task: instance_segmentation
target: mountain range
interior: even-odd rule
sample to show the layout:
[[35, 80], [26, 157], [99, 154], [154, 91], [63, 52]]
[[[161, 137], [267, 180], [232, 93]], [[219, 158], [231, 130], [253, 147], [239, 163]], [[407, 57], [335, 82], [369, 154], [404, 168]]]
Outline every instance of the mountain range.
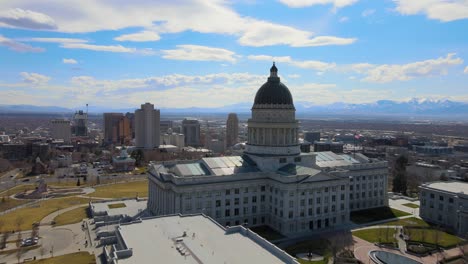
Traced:
[[[299, 101], [294, 103], [298, 114], [303, 115], [357, 115], [374, 116], [378, 115], [395, 116], [467, 116], [468, 112], [468, 103], [464, 102], [458, 102], [445, 99], [441, 100], [414, 98], [407, 101], [380, 100], [373, 103], [368, 103], [356, 104], [339, 102], [325, 105], [317, 105], [309, 102]], [[240, 113], [249, 113], [253, 103], [240, 103], [217, 108], [199, 108], [195, 107], [187, 108], [161, 108], [162, 113], [214, 113], [212, 114], [233, 112]], [[0, 113], [68, 113], [76, 111], [77, 109], [66, 108], [53, 106], [15, 105], [0, 105]], [[115, 112], [133, 112], [135, 108], [112, 109], [108, 108], [90, 106], [90, 113]]]

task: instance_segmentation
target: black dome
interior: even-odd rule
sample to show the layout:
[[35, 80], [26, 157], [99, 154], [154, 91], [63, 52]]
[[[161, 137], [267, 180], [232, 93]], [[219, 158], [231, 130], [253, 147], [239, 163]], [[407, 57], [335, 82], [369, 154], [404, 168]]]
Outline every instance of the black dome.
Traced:
[[254, 102], [254, 108], [256, 104], [270, 104], [289, 105], [293, 105], [293, 101], [292, 96], [289, 90], [286, 85], [281, 82], [279, 77], [277, 77], [277, 69], [274, 63], [270, 71], [270, 76], [267, 82], [261, 86], [261, 88], [257, 91]]

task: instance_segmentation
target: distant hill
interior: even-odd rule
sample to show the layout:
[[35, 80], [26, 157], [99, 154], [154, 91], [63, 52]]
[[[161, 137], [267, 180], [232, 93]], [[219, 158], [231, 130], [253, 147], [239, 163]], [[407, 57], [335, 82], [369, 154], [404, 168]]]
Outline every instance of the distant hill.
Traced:
[[[376, 116], [380, 115], [391, 116], [445, 116], [449, 117], [460, 116], [467, 116], [468, 112], [468, 103], [445, 100], [439, 100], [414, 98], [410, 100], [401, 102], [389, 100], [382, 100], [371, 103], [355, 104], [339, 102], [326, 105], [316, 105], [312, 103], [301, 101], [295, 102], [296, 109], [299, 114], [304, 115], [312, 114], [317, 115], [357, 115]], [[249, 113], [253, 103], [240, 103], [217, 108], [200, 108], [196, 107], [188, 108], [161, 108], [161, 113], [227, 113], [231, 112], [242, 113]], [[0, 113], [68, 113], [73, 112], [77, 109], [73, 109], [51, 106], [14, 105], [0, 105]], [[132, 108], [112, 109], [101, 107], [94, 107], [90, 106], [90, 113], [115, 112], [132, 112], [138, 107]]]

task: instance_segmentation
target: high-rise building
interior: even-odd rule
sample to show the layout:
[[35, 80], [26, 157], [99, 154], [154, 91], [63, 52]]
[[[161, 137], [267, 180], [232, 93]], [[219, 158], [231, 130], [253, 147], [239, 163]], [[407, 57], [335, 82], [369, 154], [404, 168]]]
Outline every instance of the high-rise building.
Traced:
[[185, 136], [185, 145], [188, 146], [197, 147], [201, 145], [200, 136], [200, 124], [198, 120], [196, 120], [184, 119], [182, 123], [183, 133]]
[[104, 143], [111, 144], [115, 144], [120, 142], [119, 137], [120, 137], [119, 132], [119, 124], [122, 118], [124, 117], [122, 113], [105, 113], [103, 114], [104, 124]]
[[230, 147], [238, 143], [239, 123], [238, 116], [234, 113], [230, 113], [227, 120], [226, 125], [226, 147]]
[[304, 140], [305, 140], [312, 144], [316, 141], [320, 141], [321, 137], [321, 133], [319, 132], [304, 132]]
[[51, 121], [51, 135], [53, 139], [61, 139], [66, 143], [70, 143], [71, 141], [71, 128], [70, 121], [65, 119], [55, 119]]
[[135, 143], [137, 148], [152, 149], [158, 147], [160, 144], [160, 112], [158, 109], [154, 109], [154, 105], [149, 103], [141, 104], [141, 109], [135, 110]]
[[135, 138], [135, 114], [133, 113], [128, 112], [124, 115], [128, 118], [129, 121], [131, 137], [132, 139]]
[[74, 116], [74, 122], [73, 131], [76, 136], [87, 136], [88, 134], [87, 122], [88, 120], [88, 114], [83, 112], [84, 111], [80, 110], [76, 112]]

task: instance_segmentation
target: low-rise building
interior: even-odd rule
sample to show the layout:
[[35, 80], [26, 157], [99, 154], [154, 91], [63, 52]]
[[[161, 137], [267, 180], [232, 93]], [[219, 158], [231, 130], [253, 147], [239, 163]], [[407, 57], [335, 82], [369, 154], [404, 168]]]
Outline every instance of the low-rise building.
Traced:
[[248, 229], [241, 226], [223, 227], [209, 217], [200, 215], [176, 215], [148, 218], [126, 224], [122, 224], [117, 227], [114, 235], [100, 241], [112, 244], [103, 248], [107, 263], [114, 264], [161, 263], [183, 264], [190, 263], [220, 264], [224, 263], [239, 264], [249, 263], [264, 264], [284, 263], [289, 264], [299, 264], [296, 260], [285, 252]]
[[429, 222], [453, 229], [459, 235], [464, 236], [468, 234], [468, 183], [455, 181], [447, 182], [438, 181], [424, 184], [419, 187], [421, 192], [420, 197], [420, 217]]
[[124, 146], [121, 151], [121, 152], [120, 156], [114, 157], [113, 158], [113, 162], [112, 162], [114, 170], [115, 171], [132, 171], [136, 168], [135, 167], [136, 160], [128, 156], [128, 154], [127, 150]]

